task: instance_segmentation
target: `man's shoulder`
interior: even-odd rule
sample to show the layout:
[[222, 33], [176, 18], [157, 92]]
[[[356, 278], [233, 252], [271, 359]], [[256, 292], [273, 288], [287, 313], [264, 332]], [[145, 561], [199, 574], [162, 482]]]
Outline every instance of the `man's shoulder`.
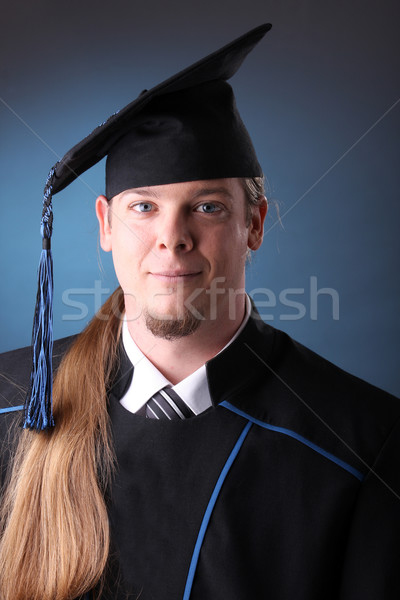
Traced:
[[366, 463], [371, 465], [400, 419], [400, 399], [345, 371], [282, 332], [264, 323], [259, 322], [240, 349], [241, 356], [251, 355], [245, 370], [250, 374], [244, 393], [237, 394], [232, 403], [255, 420], [290, 431], [348, 462], [363, 472]]
[[285, 336], [284, 348], [279, 365], [282, 377], [288, 378], [299, 390], [305, 392], [313, 397], [318, 401], [331, 403], [337, 409], [360, 409], [368, 413], [370, 409], [374, 410], [379, 406], [382, 410], [386, 407], [390, 412], [392, 408], [400, 417], [400, 400], [384, 390], [366, 381], [336, 365], [327, 359], [297, 341]]
[[[27, 346], [0, 354], [0, 484], [3, 480], [10, 457], [14, 451], [16, 442], [19, 437], [18, 432], [22, 421], [23, 407], [29, 386], [30, 374], [32, 363], [32, 356], [31, 347]], [[75, 336], [54, 341], [53, 352], [53, 368], [56, 369], [73, 341]]]
[[[358, 377], [337, 366], [324, 357], [294, 339], [284, 332], [262, 321], [256, 312], [243, 333], [239, 338], [236, 346], [240, 353], [240, 361], [245, 360], [249, 367], [254, 365], [257, 373], [271, 384], [291, 392], [293, 396], [295, 391], [323, 400], [335, 399], [335, 404], [361, 401], [364, 407], [372, 398], [397, 405], [400, 411], [400, 401], [389, 393]], [[246, 359], [243, 355], [244, 349], [251, 359]]]
[[[265, 345], [266, 354], [253, 357], [258, 360], [259, 366], [264, 363], [264, 374], [269, 370], [269, 380], [282, 387], [295, 396], [295, 392], [314, 398], [318, 402], [333, 402], [336, 408], [342, 404], [350, 407], [354, 404], [360, 403], [365, 411], [371, 401], [374, 406], [380, 402], [395, 407], [395, 412], [400, 413], [400, 400], [389, 393], [345, 370], [283, 332], [263, 323], [259, 327], [260, 339], [273, 340]], [[259, 342], [258, 347], [262, 347]]]
[[[32, 351], [30, 345], [0, 354], [0, 410], [13, 406], [22, 405], [29, 386], [29, 381], [32, 362]], [[70, 336], [55, 341], [53, 348], [53, 369], [57, 368], [63, 356], [71, 345], [76, 336]]]

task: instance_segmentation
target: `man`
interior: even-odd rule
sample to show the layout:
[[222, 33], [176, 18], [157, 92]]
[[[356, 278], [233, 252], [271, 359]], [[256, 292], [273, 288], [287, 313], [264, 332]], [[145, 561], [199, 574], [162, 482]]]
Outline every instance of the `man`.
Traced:
[[[398, 559], [400, 520], [398, 455], [400, 406], [396, 399], [345, 373], [260, 320], [244, 291], [246, 254], [260, 246], [267, 207], [262, 188], [262, 173], [227, 81], [270, 26], [260, 27], [138, 98], [74, 148], [53, 168], [46, 187], [42, 225], [44, 246], [34, 332], [33, 367], [21, 438], [3, 505], [4, 532], [0, 552], [0, 597], [6, 600], [70, 598], [79, 597], [205, 600], [264, 598], [313, 600], [397, 598], [400, 590]], [[54, 423], [48, 400], [51, 389], [48, 358], [52, 342], [49, 332], [51, 197], [107, 153], [106, 194], [96, 200], [102, 249], [112, 252], [120, 287], [66, 352], [67, 340], [55, 345], [55, 361], [65, 355], [54, 380]], [[3, 435], [6, 440], [10, 416], [21, 408], [14, 383], [23, 383], [28, 353], [22, 350], [3, 355], [1, 370], [7, 377], [3, 397]]]

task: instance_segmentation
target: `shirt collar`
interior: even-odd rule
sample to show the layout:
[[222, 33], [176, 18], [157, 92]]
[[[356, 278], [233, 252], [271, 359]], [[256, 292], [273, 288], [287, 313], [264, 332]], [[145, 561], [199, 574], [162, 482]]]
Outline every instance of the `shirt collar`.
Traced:
[[[195, 414], [199, 414], [212, 406], [211, 396], [209, 391], [205, 364], [173, 387], [169, 380], [158, 370], [138, 347], [131, 336], [128, 327], [127, 321], [125, 316], [122, 328], [122, 340], [126, 353], [134, 368], [133, 378], [130, 386], [120, 401], [123, 407], [133, 413], [137, 412], [154, 394], [164, 387], [171, 386], [187, 405], [192, 409]], [[247, 323], [251, 313], [251, 301], [246, 294], [245, 315], [240, 326], [232, 338], [220, 352], [224, 350], [237, 338]], [[151, 353], [151, 347], [147, 350]]]
[[[126, 353], [134, 368], [133, 378], [130, 386], [125, 394], [120, 401], [123, 406], [132, 413], [136, 412], [157, 392], [164, 387], [172, 383], [158, 370], [138, 347], [131, 336], [129, 332], [127, 321], [125, 315], [122, 328], [122, 340]], [[151, 353], [151, 347], [147, 350]]]

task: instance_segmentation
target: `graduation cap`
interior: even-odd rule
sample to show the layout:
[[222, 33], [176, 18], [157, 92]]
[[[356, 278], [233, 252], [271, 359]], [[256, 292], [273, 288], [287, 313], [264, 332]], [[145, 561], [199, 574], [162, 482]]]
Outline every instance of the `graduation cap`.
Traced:
[[149, 90], [144, 90], [138, 98], [110, 117], [70, 150], [51, 169], [45, 185], [41, 229], [43, 245], [39, 267], [38, 288], [32, 336], [33, 363], [29, 391], [25, 405], [24, 427], [38, 431], [54, 426], [52, 411], [52, 352], [53, 340], [52, 323], [53, 271], [50, 243], [53, 221], [52, 196], [62, 190], [83, 173], [106, 156], [106, 196], [110, 199], [121, 192], [132, 188], [188, 181], [235, 177], [252, 177], [263, 176], [249, 135], [238, 112], [232, 88], [227, 82], [237, 71], [247, 55], [272, 26], [263, 24]]

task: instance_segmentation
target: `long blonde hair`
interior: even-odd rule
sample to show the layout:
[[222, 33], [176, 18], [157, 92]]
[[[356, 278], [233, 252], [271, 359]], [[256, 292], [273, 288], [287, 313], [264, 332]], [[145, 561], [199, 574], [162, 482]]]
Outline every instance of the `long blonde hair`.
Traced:
[[104, 493], [110, 481], [114, 461], [107, 408], [107, 390], [117, 365], [117, 352], [124, 302], [122, 290], [118, 288], [76, 340], [62, 361], [54, 381], [53, 405], [56, 427], [50, 431], [39, 433], [23, 430], [13, 461], [11, 473], [1, 508], [2, 536], [0, 547], [0, 600], [71, 600], [90, 590], [101, 581], [106, 565], [109, 552], [109, 526]]

